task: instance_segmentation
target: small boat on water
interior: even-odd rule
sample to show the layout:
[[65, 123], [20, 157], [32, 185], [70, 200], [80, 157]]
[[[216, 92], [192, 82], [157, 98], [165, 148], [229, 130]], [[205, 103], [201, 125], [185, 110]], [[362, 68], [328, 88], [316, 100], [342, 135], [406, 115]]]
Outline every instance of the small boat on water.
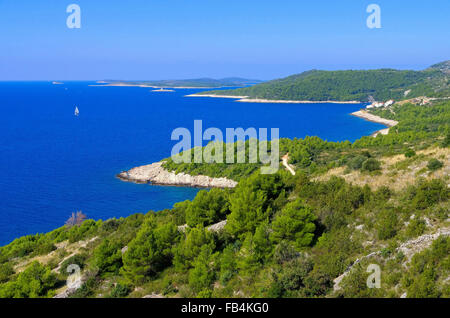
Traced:
[[77, 106], [76, 107], [74, 113], [75, 116], [79, 116], [79, 110]]

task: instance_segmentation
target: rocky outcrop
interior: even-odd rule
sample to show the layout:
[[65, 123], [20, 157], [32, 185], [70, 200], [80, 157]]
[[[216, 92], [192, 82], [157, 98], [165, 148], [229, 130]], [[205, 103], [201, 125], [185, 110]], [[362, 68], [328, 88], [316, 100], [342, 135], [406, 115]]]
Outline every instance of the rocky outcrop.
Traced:
[[[406, 263], [409, 262], [414, 255], [430, 247], [434, 240], [441, 236], [450, 236], [450, 228], [443, 228], [438, 230], [433, 234], [425, 234], [416, 238], [403, 243], [396, 250], [397, 252], [401, 252], [405, 255], [407, 260]], [[345, 270], [343, 274], [338, 277], [334, 279], [334, 285], [333, 288], [335, 292], [341, 289], [340, 284], [343, 279], [348, 275], [354, 266], [362, 261], [362, 260], [382, 254], [380, 250], [369, 254], [365, 256], [360, 259], [359, 258]]]
[[151, 293], [153, 294], [143, 296], [142, 298], [166, 298], [161, 294]]
[[365, 256], [360, 259], [359, 258], [353, 263], [349, 266], [347, 268], [344, 272], [344, 273], [339, 276], [333, 280], [334, 284], [333, 289], [335, 291], [337, 291], [341, 289], [340, 284], [343, 279], [351, 272], [352, 268], [363, 260], [371, 257], [379, 255], [382, 252], [378, 251], [377, 252], [373, 252]]
[[450, 228], [442, 228], [437, 230], [434, 234], [425, 234], [416, 238], [401, 244], [397, 249], [397, 251], [401, 251], [405, 256], [408, 262], [410, 261], [413, 256], [417, 253], [422, 251], [425, 249], [430, 247], [434, 240], [441, 236], [450, 236]]
[[[227, 223], [227, 220], [224, 220], [217, 223], [212, 224], [206, 227], [207, 230], [211, 232], [218, 232], [222, 230], [223, 230]], [[182, 225], [178, 226], [178, 231], [181, 232], [185, 233], [186, 231], [189, 227], [187, 224]]]
[[218, 232], [222, 230], [223, 230], [227, 223], [227, 220], [224, 220], [217, 223], [211, 225], [207, 227], [207, 230], [213, 232]]
[[177, 173], [168, 171], [162, 167], [163, 162], [157, 162], [152, 164], [138, 167], [120, 173], [116, 176], [121, 180], [139, 183], [148, 183], [156, 185], [183, 186], [213, 188], [213, 187], [220, 188], [232, 188], [236, 186], [237, 182], [233, 180], [225, 178], [214, 178], [202, 175], [193, 176], [185, 173]]

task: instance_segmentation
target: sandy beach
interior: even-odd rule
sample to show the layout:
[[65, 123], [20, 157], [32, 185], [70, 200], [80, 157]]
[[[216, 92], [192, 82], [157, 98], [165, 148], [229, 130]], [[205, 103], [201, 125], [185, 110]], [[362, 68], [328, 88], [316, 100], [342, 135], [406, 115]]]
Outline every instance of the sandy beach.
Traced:
[[361, 110], [351, 113], [351, 115], [367, 120], [373, 122], [382, 124], [388, 126], [388, 128], [385, 128], [377, 131], [370, 136], [376, 137], [378, 134], [387, 135], [389, 131], [389, 128], [394, 126], [398, 124], [398, 121], [386, 119], [378, 116], [376, 115], [371, 114], [364, 110]]
[[240, 102], [259, 103], [286, 103], [307, 104], [330, 103], [337, 104], [358, 104], [362, 102], [356, 101], [305, 101], [285, 100], [277, 100], [261, 99], [243, 98], [236, 101]]
[[247, 96], [237, 96], [225, 95], [205, 94], [191, 94], [184, 97], [203, 97], [226, 98], [235, 98], [237, 102], [260, 103], [286, 103], [305, 104], [324, 103], [347, 104], [358, 104], [362, 102], [358, 101], [308, 101], [286, 100], [274, 100], [266, 99], [250, 98]]

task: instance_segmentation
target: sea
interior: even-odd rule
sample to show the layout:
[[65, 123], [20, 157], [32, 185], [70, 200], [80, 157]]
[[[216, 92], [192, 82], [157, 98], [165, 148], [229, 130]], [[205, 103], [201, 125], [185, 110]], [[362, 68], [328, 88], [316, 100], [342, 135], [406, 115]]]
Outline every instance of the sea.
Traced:
[[[158, 161], [171, 155], [172, 147], [179, 141], [171, 140], [172, 130], [181, 127], [194, 131], [194, 120], [202, 120], [203, 130], [212, 127], [220, 128], [224, 133], [226, 128], [279, 128], [280, 137], [293, 137], [317, 136], [330, 141], [355, 140], [385, 127], [350, 115], [363, 106], [358, 104], [292, 104], [270, 103], [242, 103], [228, 98], [184, 97], [206, 89], [176, 89], [172, 92], [154, 92], [151, 88], [100, 86], [94, 82], [78, 81], [59, 84], [43, 81], [31, 82], [0, 82], [0, 245], [4, 245], [20, 236], [50, 231], [63, 225], [73, 212], [81, 211], [94, 220], [125, 217], [132, 214], [170, 209], [176, 202], [193, 199], [199, 189], [184, 187], [157, 186], [124, 182], [116, 178], [116, 174], [133, 167]], [[79, 116], [74, 115], [75, 107], [79, 108]]]

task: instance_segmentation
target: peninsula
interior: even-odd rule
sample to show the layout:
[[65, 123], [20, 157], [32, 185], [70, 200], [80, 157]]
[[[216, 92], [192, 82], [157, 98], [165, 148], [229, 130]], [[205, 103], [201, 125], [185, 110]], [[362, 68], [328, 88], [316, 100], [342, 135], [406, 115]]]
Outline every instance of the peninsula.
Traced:
[[394, 126], [398, 124], [398, 121], [394, 120], [386, 119], [376, 115], [370, 113], [365, 110], [361, 110], [351, 113], [351, 115], [373, 122], [382, 124], [387, 126], [389, 127], [379, 130], [371, 135], [375, 138], [378, 134], [387, 135], [389, 131], [389, 128]]
[[186, 186], [192, 187], [215, 188], [232, 188], [238, 185], [236, 181], [223, 177], [219, 178], [215, 178], [203, 175], [192, 175], [181, 172], [177, 174], [175, 172], [171, 172], [162, 167], [164, 162], [160, 161], [152, 164], [136, 167], [118, 174], [117, 177], [124, 181], [129, 181], [139, 183], [149, 183], [155, 185]]

